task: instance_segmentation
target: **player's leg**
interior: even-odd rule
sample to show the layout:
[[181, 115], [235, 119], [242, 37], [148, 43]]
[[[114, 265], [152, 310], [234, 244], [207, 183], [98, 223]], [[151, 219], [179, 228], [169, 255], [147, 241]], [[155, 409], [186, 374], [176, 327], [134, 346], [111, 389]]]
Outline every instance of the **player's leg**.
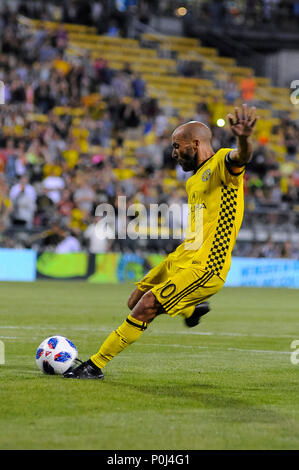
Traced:
[[103, 377], [102, 368], [112, 359], [127, 347], [138, 339], [145, 330], [150, 322], [154, 319], [157, 314], [161, 313], [161, 305], [153, 294], [149, 291], [143, 295], [125, 321], [114, 331], [108, 336], [101, 346], [98, 352], [92, 356], [89, 360], [85, 362], [76, 368], [64, 374], [64, 377], [69, 378], [102, 379]]
[[130, 310], [134, 310], [133, 309], [146, 292], [150, 291], [154, 286], [159, 284], [162, 282], [166, 281], [169, 275], [170, 263], [167, 258], [149, 271], [140, 281], [136, 283], [137, 286], [132, 293], [129, 298], [127, 304]]
[[114, 357], [120, 352], [139, 338], [146, 328], [148, 323], [158, 314], [162, 311], [160, 305], [150, 291], [153, 286], [166, 279], [169, 267], [171, 263], [166, 259], [162, 263], [150, 270], [142, 280], [137, 283], [137, 287], [130, 296], [128, 302], [128, 306], [132, 312], [122, 324], [107, 337], [97, 353], [92, 356], [87, 362], [85, 362], [72, 371], [66, 372], [65, 377], [70, 378], [103, 378], [102, 368]]
[[[128, 302], [127, 304], [131, 312], [138, 303], [140, 299], [144, 296], [146, 292], [142, 291], [140, 291], [137, 287], [132, 293], [128, 300]], [[157, 313], [157, 315], [161, 314], [162, 313], [166, 313], [162, 310], [164, 309], [159, 309]]]
[[140, 289], [136, 287], [130, 296], [127, 303], [129, 309], [132, 310], [137, 304], [141, 298], [145, 293], [145, 291], [141, 291]]
[[117, 329], [111, 333], [101, 346], [97, 354], [93, 355], [91, 358], [92, 361], [97, 367], [102, 368], [114, 357], [127, 347], [138, 339], [146, 329], [148, 325], [155, 317], [160, 309], [160, 305], [154, 295], [150, 292], [145, 293], [133, 309], [131, 314], [126, 319]]
[[182, 314], [188, 318], [191, 312], [194, 312], [194, 306], [206, 301], [209, 297], [220, 290], [224, 282], [212, 273], [188, 268], [189, 269], [180, 269], [174, 273], [172, 277], [160, 285], [155, 286], [152, 290], [144, 294], [132, 310], [132, 312], [119, 328], [111, 333], [101, 346], [97, 354], [93, 355], [88, 361], [82, 364], [72, 371], [68, 372], [64, 376], [68, 378], [86, 378], [90, 379], [99, 378], [103, 378], [102, 368], [112, 359], [127, 347], [138, 339], [151, 321], [161, 312], [174, 316], [178, 314]]

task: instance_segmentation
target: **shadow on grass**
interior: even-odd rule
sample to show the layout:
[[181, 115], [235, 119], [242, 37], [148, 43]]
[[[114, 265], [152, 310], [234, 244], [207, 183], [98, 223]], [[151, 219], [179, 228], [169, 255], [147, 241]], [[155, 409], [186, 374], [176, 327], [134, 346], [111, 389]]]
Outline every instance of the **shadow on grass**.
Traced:
[[241, 399], [230, 396], [227, 391], [214, 385], [210, 384], [189, 383], [185, 386], [180, 384], [166, 385], [161, 386], [153, 385], [136, 385], [110, 381], [109, 386], [132, 392], [130, 395], [134, 400], [134, 393], [149, 395], [157, 401], [162, 399], [169, 398], [169, 405], [175, 407], [178, 413], [180, 413], [180, 402], [182, 402], [181, 411], [183, 413], [188, 409], [216, 410], [217, 415], [221, 416], [223, 414], [228, 422], [250, 422], [254, 421], [262, 423], [268, 423], [281, 422], [282, 417], [270, 409], [257, 406], [248, 400]]
[[[137, 403], [141, 400], [148, 404], [145, 408], [152, 407], [153, 411], [164, 407], [166, 401], [167, 409], [172, 408], [176, 409], [176, 413], [184, 413], [189, 410], [214, 410], [218, 417], [225, 416], [226, 422], [250, 422], [271, 423], [280, 422], [284, 418], [264, 405], [260, 406], [256, 403], [252, 403], [253, 397], [245, 399], [243, 390], [235, 388], [229, 390], [217, 385], [191, 381], [183, 383], [179, 381], [161, 385], [156, 383], [134, 384], [115, 380], [111, 378], [104, 381], [92, 381], [72, 380], [70, 390], [74, 392], [74, 388], [81, 392], [84, 388], [87, 394], [96, 394], [106, 398], [104, 400], [115, 400], [116, 396], [122, 397], [122, 401], [128, 400], [129, 407], [134, 410], [134, 395]], [[10, 379], [27, 380], [38, 379], [42, 388], [48, 385], [50, 379], [53, 387], [55, 379], [59, 381], [58, 389], [65, 388], [63, 384], [69, 384], [69, 381], [59, 376], [46, 375], [27, 364], [21, 371], [19, 366], [11, 366], [6, 378]], [[238, 393], [242, 393], [243, 397], [237, 398]]]

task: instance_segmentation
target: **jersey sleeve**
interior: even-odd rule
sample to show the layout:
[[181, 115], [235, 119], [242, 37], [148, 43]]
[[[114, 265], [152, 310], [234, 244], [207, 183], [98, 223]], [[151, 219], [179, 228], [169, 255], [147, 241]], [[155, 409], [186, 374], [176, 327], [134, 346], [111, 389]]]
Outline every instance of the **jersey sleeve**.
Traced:
[[229, 154], [234, 149], [228, 148], [224, 148], [226, 149], [222, 149], [218, 152], [217, 159], [217, 166], [220, 178], [223, 183], [228, 184], [233, 184], [234, 186], [238, 186], [242, 183], [245, 170], [246, 166], [238, 167], [234, 165], [233, 167], [229, 158]]

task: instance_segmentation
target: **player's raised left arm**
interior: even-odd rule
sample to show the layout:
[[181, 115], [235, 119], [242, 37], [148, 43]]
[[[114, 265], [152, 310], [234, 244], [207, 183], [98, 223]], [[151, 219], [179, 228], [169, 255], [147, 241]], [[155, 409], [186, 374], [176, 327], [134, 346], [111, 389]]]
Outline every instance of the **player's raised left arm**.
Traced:
[[248, 111], [247, 104], [243, 104], [241, 111], [237, 106], [235, 109], [235, 115], [229, 113], [227, 116], [231, 130], [236, 137], [237, 143], [237, 149], [231, 151], [229, 156], [231, 163], [232, 168], [234, 162], [237, 168], [244, 166], [248, 163], [251, 157], [252, 153], [252, 149], [251, 136], [258, 118], [256, 117], [255, 112], [255, 107], [251, 107]]

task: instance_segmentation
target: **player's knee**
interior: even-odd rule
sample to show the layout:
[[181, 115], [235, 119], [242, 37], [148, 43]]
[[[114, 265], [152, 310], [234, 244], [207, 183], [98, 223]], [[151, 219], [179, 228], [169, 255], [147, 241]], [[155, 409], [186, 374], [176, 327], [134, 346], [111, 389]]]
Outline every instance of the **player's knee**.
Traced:
[[133, 293], [129, 298], [127, 304], [128, 308], [131, 310], [133, 309], [136, 304], [136, 302], [133, 297]]
[[149, 292], [145, 294], [142, 299], [142, 305], [145, 311], [150, 311], [155, 309], [156, 305], [156, 297], [151, 293], [153, 292]]
[[133, 291], [128, 300], [127, 305], [130, 310], [134, 310], [133, 309], [137, 304], [144, 294], [144, 292], [140, 291], [138, 288]]
[[151, 292], [147, 292], [147, 293], [143, 295], [141, 299], [138, 303], [134, 308], [132, 312], [132, 316], [141, 321], [144, 321], [148, 323], [152, 321], [158, 313], [160, 305], [155, 296]]

